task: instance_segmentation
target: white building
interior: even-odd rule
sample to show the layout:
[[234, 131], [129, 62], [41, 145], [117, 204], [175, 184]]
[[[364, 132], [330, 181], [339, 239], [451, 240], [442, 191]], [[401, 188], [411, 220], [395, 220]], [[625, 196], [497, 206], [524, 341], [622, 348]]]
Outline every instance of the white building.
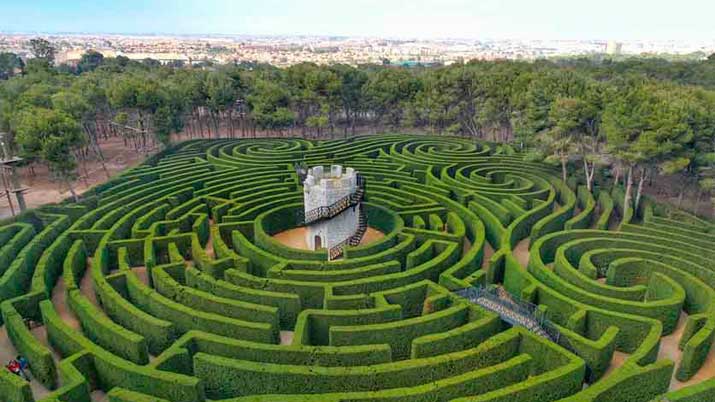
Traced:
[[611, 40], [607, 42], [605, 52], [609, 55], [620, 55], [622, 52], [623, 45], [622, 43]]
[[332, 165], [329, 171], [320, 166], [309, 169], [304, 184], [304, 201], [305, 221], [307, 226], [306, 237], [306, 243], [311, 251], [323, 248], [330, 250], [330, 259], [336, 258], [342, 253], [341, 246], [351, 242], [353, 246], [356, 238], [358, 243], [366, 229], [364, 216], [361, 211], [361, 203], [363, 192], [357, 172], [351, 168], [344, 169], [339, 165]]

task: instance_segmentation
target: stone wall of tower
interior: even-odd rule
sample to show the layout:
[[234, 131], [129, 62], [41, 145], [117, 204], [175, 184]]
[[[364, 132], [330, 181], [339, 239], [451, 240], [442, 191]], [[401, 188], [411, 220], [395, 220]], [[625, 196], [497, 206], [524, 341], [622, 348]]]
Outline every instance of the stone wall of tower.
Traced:
[[329, 206], [344, 197], [356, 191], [357, 183], [357, 174], [352, 168], [348, 168], [343, 171], [342, 166], [334, 165], [327, 172], [321, 165], [308, 170], [308, 174], [304, 182], [304, 208], [305, 212], [309, 211], [322, 206]]
[[[304, 184], [304, 209], [306, 213], [320, 207], [328, 207], [337, 201], [355, 192], [357, 188], [357, 173], [351, 168], [344, 169], [339, 165], [332, 165], [329, 170], [319, 166], [309, 169]], [[338, 244], [355, 233], [359, 225], [359, 215], [357, 207], [349, 208], [333, 218], [319, 221], [308, 225], [306, 233], [306, 241], [310, 249], [316, 250], [315, 236], [320, 237], [320, 246], [328, 249]]]
[[322, 248], [329, 249], [353, 235], [357, 231], [359, 224], [359, 210], [360, 206], [356, 206], [350, 208], [331, 219], [319, 221], [309, 225], [306, 235], [306, 243], [311, 250], [316, 250], [316, 236], [320, 237], [320, 244]]

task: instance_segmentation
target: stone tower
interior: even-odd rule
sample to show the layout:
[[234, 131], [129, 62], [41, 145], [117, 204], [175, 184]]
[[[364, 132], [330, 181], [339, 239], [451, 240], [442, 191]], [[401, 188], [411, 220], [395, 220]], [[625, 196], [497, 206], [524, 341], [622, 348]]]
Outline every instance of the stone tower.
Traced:
[[306, 242], [310, 250], [327, 249], [331, 260], [340, 257], [346, 245], [358, 245], [367, 227], [361, 204], [364, 192], [364, 179], [352, 168], [343, 169], [341, 165], [331, 165], [329, 172], [322, 166], [318, 166], [308, 169], [304, 184], [304, 201], [305, 223], [307, 227], [306, 236]]

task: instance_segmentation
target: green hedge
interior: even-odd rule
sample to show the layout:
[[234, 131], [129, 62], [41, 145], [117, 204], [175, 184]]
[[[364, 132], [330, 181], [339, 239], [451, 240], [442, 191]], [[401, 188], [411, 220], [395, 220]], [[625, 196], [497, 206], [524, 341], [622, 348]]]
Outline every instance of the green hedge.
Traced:
[[0, 371], [0, 402], [34, 402], [34, 400], [29, 383], [20, 377], [10, 372], [3, 367]]
[[605, 191], [600, 191], [598, 197], [598, 205], [600, 210], [600, 214], [596, 222], [595, 229], [605, 230], [608, 228], [611, 221], [614, 217], [613, 218], [614, 205], [613, 200], [609, 194]]
[[664, 402], [668, 401], [673, 402], [711, 402], [715, 401], [715, 379], [709, 379], [694, 385], [687, 386], [676, 391], [669, 392], [665, 395], [654, 400], [658, 402]]
[[577, 196], [581, 212], [576, 215], [565, 223], [564, 228], [565, 230], [576, 229], [585, 229], [591, 227], [594, 216], [594, 212], [596, 204], [592, 194], [588, 190], [586, 186], [578, 186], [577, 192]]
[[[202, 311], [236, 319], [260, 323], [267, 323], [274, 328], [278, 328], [278, 308], [221, 297], [185, 286], [181, 282], [185, 283], [184, 274], [185, 267], [182, 262], [177, 265], [157, 266], [152, 272], [154, 279], [155, 289], [162, 295], [177, 302]], [[177, 277], [181, 278], [179, 283]]]
[[234, 397], [244, 395], [304, 393], [305, 394], [334, 392], [367, 391], [377, 389], [409, 387], [431, 382], [495, 365], [514, 357], [519, 347], [521, 336], [516, 332], [506, 332], [491, 338], [472, 349], [425, 359], [405, 360], [399, 362], [368, 366], [340, 367], [309, 367], [267, 364], [231, 359], [199, 353], [194, 356], [194, 374], [205, 381], [207, 396], [214, 399]]
[[50, 394], [42, 402], [55, 402], [59, 401], [66, 402], [91, 402], [90, 392], [98, 380], [94, 362], [91, 354], [87, 351], [83, 351], [72, 355], [61, 361], [58, 368], [63, 386]]
[[141, 365], [148, 363], [149, 359], [147, 345], [145, 339], [141, 336], [118, 325], [99, 312], [95, 306], [81, 294], [79, 290], [69, 290], [67, 299], [70, 308], [77, 317], [82, 327], [84, 333], [89, 339], [120, 357]]
[[380, 324], [345, 325], [331, 326], [329, 332], [329, 344], [335, 346], [343, 346], [377, 344], [389, 344], [395, 359], [405, 359], [410, 357], [412, 341], [422, 336], [449, 330], [462, 326], [468, 322], [469, 310], [466, 305], [457, 305], [441, 311], [423, 316]]
[[492, 365], [486, 368], [470, 371], [464, 374], [417, 386], [387, 389], [376, 391], [309, 395], [290, 395], [280, 394], [252, 396], [224, 400], [224, 402], [275, 401], [306, 401], [325, 402], [329, 401], [350, 402], [376, 401], [383, 402], [429, 402], [437, 400], [447, 400], [464, 395], [475, 395], [505, 387], [516, 381], [522, 381], [527, 379], [531, 357], [525, 355], [521, 355], [505, 362]]
[[169, 400], [145, 394], [132, 391], [122, 388], [113, 388], [107, 395], [109, 401], [112, 402], [169, 402]]
[[102, 274], [108, 264], [109, 250], [102, 245], [97, 251], [92, 263], [92, 272], [94, 288], [106, 314], [120, 325], [145, 337], [148, 349], [153, 354], [158, 354], [172, 343], [176, 336], [176, 328], [173, 323], [155, 317], [136, 307], [129, 299], [128, 282], [139, 281], [134, 274], [126, 273], [129, 269], [128, 260], [126, 249], [120, 249], [118, 255], [120, 273], [105, 278]]
[[[18, 353], [26, 358], [30, 365], [30, 370], [34, 378], [49, 389], [54, 389], [57, 385], [57, 369], [53, 357], [52, 352], [35, 337], [26, 326], [23, 315], [18, 312], [15, 306], [17, 305], [26, 310], [22, 313], [27, 313], [38, 309], [37, 304], [46, 296], [41, 292], [36, 292], [33, 294], [24, 296], [3, 302], [0, 306], [5, 323], [5, 327], [7, 334]], [[38, 320], [40, 317], [31, 317]]]
[[[647, 401], [667, 391], [674, 364], [657, 360], [660, 337], [671, 330], [682, 309], [688, 316], [680, 341], [682, 356], [674, 375], [680, 380], [688, 379], [703, 365], [715, 336], [715, 265], [711, 248], [715, 225], [645, 200], [638, 212], [622, 205], [622, 189], [601, 189], [597, 203], [575, 175], [564, 185], [552, 168], [528, 161], [511, 147], [446, 136], [406, 136], [387, 134], [317, 142], [298, 139], [188, 141], [92, 190], [77, 205], [69, 201], [28, 213], [0, 228], [0, 305], [10, 338], [43, 383], [56, 384], [58, 367], [62, 386], [47, 401], [88, 401], [92, 390], [110, 391], [110, 400], [202, 401], [206, 399], [313, 401], [427, 401], [442, 400], [513, 401]], [[327, 263], [325, 254], [289, 249], [271, 238], [277, 232], [300, 225], [301, 187], [293, 163], [351, 165], [368, 179], [365, 208], [371, 226], [386, 234], [369, 245], [347, 248], [342, 260]], [[579, 358], [521, 328], [509, 328], [495, 315], [451, 293], [473, 284], [500, 283], [513, 295], [535, 303], [569, 341]], [[56, 313], [49, 299], [60, 276], [64, 276], [69, 302], [83, 329], [73, 331]], [[44, 320], [52, 348], [66, 358], [56, 367], [49, 350], [24, 325], [23, 319]], [[514, 259], [511, 248], [524, 239], [531, 239], [531, 260], [526, 270]], [[76, 288], [88, 273], [100, 306], [93, 305]], [[709, 398], [709, 386], [667, 394], [677, 398]], [[602, 379], [615, 350], [630, 354], [623, 365]], [[295, 330], [292, 345], [279, 345], [279, 330]], [[147, 287], [136, 273], [144, 265], [150, 278]], [[586, 227], [612, 228], [618, 222], [619, 232], [596, 232]], [[86, 254], [95, 255], [86, 274]], [[606, 284], [595, 281], [605, 273]], [[149, 352], [157, 358], [147, 365]]]
[[247, 339], [270, 343], [274, 343], [278, 337], [275, 328], [269, 324], [249, 322], [225, 317], [216, 314], [203, 312], [165, 298], [156, 291], [147, 287], [137, 279], [130, 274], [127, 281], [127, 289], [131, 300], [142, 309], [156, 317], [170, 322], [182, 333], [194, 329], [199, 329], [229, 336], [238, 336]]
[[32, 239], [35, 234], [35, 230], [33, 226], [27, 223], [19, 222], [8, 226], [0, 227], [0, 257], [0, 277], [7, 269], [13, 260], [20, 252]]
[[71, 224], [70, 218], [66, 216], [46, 214], [48, 223], [30, 242], [25, 245], [0, 278], [0, 302], [21, 295], [26, 291], [30, 284], [35, 271], [35, 267], [42, 255], [44, 250], [48, 248]]
[[167, 373], [131, 363], [108, 352], [68, 327], [57, 314], [50, 301], [44, 301], [40, 304], [50, 343], [64, 355], [68, 356], [81, 351], [87, 351], [92, 358], [93, 366], [96, 371], [97, 387], [106, 391], [116, 386], [120, 386], [134, 391], [146, 393], [178, 402], [192, 402], [204, 400], [203, 390], [198, 379], [177, 374]]
[[[580, 359], [576, 358], [560, 367], [538, 374], [532, 373], [526, 380], [474, 397], [455, 398], [453, 402], [489, 402], [547, 402], [561, 399], [577, 392], [582, 389], [582, 383], [585, 371], [585, 365]], [[548, 342], [542, 342], [542, 348], [546, 349], [553, 348]]]
[[254, 289], [238, 286], [222, 280], [217, 280], [208, 275], [204, 274], [196, 269], [189, 267], [186, 270], [186, 285], [221, 297], [233, 299], [260, 305], [276, 307], [279, 315], [280, 327], [284, 329], [292, 329], [295, 323], [297, 317], [301, 310], [300, 298], [295, 294], [280, 292], [276, 292]]
[[371, 365], [391, 362], [390, 348], [386, 345], [373, 345], [344, 347], [293, 345], [274, 345], [240, 340], [207, 333], [202, 331], [190, 331], [181, 338], [157, 359], [161, 360], [181, 350], [186, 350], [192, 355], [200, 352], [212, 355], [242, 360], [275, 364], [333, 367], [336, 366], [344, 366]]

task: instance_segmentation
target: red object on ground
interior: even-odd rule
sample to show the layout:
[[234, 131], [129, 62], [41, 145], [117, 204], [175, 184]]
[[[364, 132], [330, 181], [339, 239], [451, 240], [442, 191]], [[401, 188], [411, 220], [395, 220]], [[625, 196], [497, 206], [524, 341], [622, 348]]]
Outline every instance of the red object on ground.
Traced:
[[19, 363], [15, 360], [11, 360], [6, 367], [8, 368], [8, 370], [16, 374], [20, 372], [21, 367]]

